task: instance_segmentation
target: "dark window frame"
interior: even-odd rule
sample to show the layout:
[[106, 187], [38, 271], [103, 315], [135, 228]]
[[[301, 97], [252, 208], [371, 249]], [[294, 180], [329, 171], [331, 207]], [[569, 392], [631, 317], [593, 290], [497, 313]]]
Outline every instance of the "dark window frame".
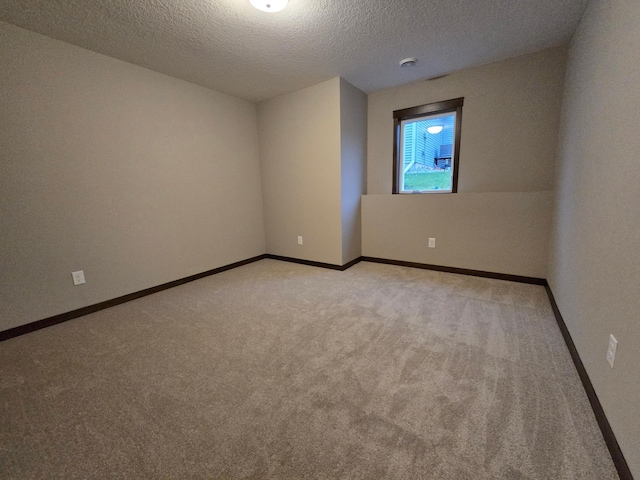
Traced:
[[[427, 115], [431, 115], [451, 112], [455, 112], [456, 116], [454, 138], [454, 153], [453, 164], [452, 187], [451, 193], [457, 193], [461, 131], [462, 109], [464, 101], [464, 97], [452, 99], [399, 110], [393, 111], [394, 126], [393, 167], [393, 183], [392, 194], [400, 194], [399, 190], [401, 170], [401, 163], [399, 160], [401, 147], [400, 142], [401, 135], [400, 133], [401, 121], [421, 117]], [[434, 193], [432, 192], [415, 192], [418, 193]]]

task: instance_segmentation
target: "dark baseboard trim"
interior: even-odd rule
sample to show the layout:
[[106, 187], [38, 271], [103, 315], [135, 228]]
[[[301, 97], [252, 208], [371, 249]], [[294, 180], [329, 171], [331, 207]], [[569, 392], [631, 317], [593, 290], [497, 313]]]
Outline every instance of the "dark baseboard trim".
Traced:
[[155, 293], [196, 280], [232, 269], [264, 259], [267, 256], [263, 254], [255, 257], [237, 262], [156, 286], [109, 300], [57, 315], [16, 327], [0, 332], [0, 342], [38, 330], [61, 323], [120, 304]]
[[0, 331], [0, 342], [51, 326], [174, 287], [264, 259], [271, 259], [343, 271], [362, 261], [438, 271], [540, 285], [545, 287], [557, 322], [587, 395], [619, 476], [621, 480], [633, 480], [633, 477], [584, 366], [555, 300], [553, 293], [545, 279], [442, 266], [369, 257], [359, 257], [342, 266], [269, 254], [264, 254], [183, 278], [116, 298], [3, 331]]
[[633, 480], [633, 477], [608, 420], [584, 366], [564, 320], [560, 312], [552, 291], [548, 283], [545, 287], [557, 322], [573, 361], [583, 385], [601, 431], [619, 476], [621, 480]]
[[339, 265], [326, 263], [288, 257], [270, 254], [266, 254], [264, 258], [300, 264], [341, 271], [344, 271], [358, 263], [362, 260], [362, 257], [359, 257], [349, 262], [344, 265]]
[[362, 261], [386, 264], [431, 270], [443, 272], [489, 278], [510, 281], [529, 284], [541, 285], [546, 286], [547, 284], [546, 279], [540, 278], [498, 273], [460, 268], [409, 262], [372, 257], [362, 257]]

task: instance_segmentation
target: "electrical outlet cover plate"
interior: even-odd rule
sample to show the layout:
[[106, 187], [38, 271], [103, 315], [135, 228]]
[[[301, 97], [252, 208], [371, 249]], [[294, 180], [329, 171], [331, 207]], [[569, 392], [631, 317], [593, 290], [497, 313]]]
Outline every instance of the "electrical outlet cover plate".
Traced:
[[82, 271], [75, 271], [77, 272], [72, 272], [72, 274], [73, 282], [75, 286], [86, 283], [85, 281], [84, 272]]
[[615, 358], [618, 342], [616, 338], [612, 335], [610, 335], [609, 344], [606, 357], [607, 361], [612, 369], [613, 367], [614, 369], [614, 364]]
[[434, 238], [429, 238], [428, 243], [429, 248], [435, 248], [435, 243], [436, 239]]
[[298, 245], [303, 245], [303, 237], [298, 235], [297, 240]]

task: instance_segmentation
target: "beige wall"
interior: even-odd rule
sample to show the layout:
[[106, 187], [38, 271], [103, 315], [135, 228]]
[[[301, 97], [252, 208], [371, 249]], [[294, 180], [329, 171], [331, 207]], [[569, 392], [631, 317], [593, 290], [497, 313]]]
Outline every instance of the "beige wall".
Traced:
[[[637, 131], [640, 121], [640, 64], [637, 60], [640, 49], [640, 2], [613, 0], [608, 2], [591, 2], [572, 41], [569, 55], [559, 152], [556, 208], [549, 274], [549, 281], [559, 307], [622, 450], [635, 478], [640, 478], [640, 140]], [[605, 359], [609, 334], [613, 334], [619, 341], [614, 370], [610, 368]]]
[[[340, 156], [340, 78], [335, 78], [320, 84], [261, 102], [258, 107], [258, 120], [267, 253], [339, 265], [342, 264]], [[300, 234], [304, 240], [304, 245], [297, 245], [297, 238]]]
[[[258, 151], [256, 112], [253, 104], [35, 34], [0, 22], [0, 303], [0, 330], [6, 329], [255, 256], [265, 252]], [[70, 272], [83, 269], [88, 283], [74, 288]]]
[[[382, 194], [373, 198], [363, 197], [363, 255], [446, 266], [544, 278], [546, 274], [551, 206], [549, 199], [552, 188], [566, 54], [565, 48], [557, 48], [455, 73], [447, 77], [369, 94], [368, 113], [368, 194]], [[458, 194], [390, 195], [392, 184], [393, 111], [400, 109], [464, 96]], [[428, 237], [436, 237], [436, 249], [427, 249]]]
[[[365, 191], [366, 173], [366, 116], [367, 102], [365, 94], [344, 80], [337, 77], [320, 84], [264, 101], [258, 106], [258, 117], [267, 253], [289, 257], [339, 265], [361, 256], [360, 197]], [[297, 236], [303, 236], [304, 245], [297, 245]]]
[[341, 154], [341, 197], [342, 219], [342, 264], [345, 264], [361, 256], [361, 207], [360, 203], [361, 195], [366, 194], [366, 154], [367, 132], [367, 95], [343, 79], [340, 80], [340, 120], [341, 132], [340, 136]]
[[402, 87], [386, 90], [369, 95], [368, 116], [368, 194], [390, 194], [392, 189], [393, 110], [405, 108], [464, 96], [458, 191], [463, 192], [547, 191], [553, 189], [553, 176], [565, 62], [565, 48], [556, 48], [492, 64], [460, 71], [441, 79], [419, 82]]
[[[367, 195], [363, 197], [363, 255], [373, 257], [541, 278], [546, 277], [547, 250], [552, 211], [552, 192], [524, 192], [518, 193], [504, 192], [500, 193], [460, 193], [453, 195]], [[436, 249], [427, 248], [429, 237], [436, 238]]]

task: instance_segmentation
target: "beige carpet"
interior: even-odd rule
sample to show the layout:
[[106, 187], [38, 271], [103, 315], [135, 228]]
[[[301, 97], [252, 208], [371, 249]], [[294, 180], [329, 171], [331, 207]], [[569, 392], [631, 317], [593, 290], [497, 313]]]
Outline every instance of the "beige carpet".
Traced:
[[514, 479], [613, 479], [617, 477], [586, 397], [554, 319], [543, 287], [363, 262], [343, 272], [269, 260], [264, 260], [43, 330], [0, 343], [0, 477], [18, 479], [45, 478], [147, 478], [170, 479], [201, 478]]

